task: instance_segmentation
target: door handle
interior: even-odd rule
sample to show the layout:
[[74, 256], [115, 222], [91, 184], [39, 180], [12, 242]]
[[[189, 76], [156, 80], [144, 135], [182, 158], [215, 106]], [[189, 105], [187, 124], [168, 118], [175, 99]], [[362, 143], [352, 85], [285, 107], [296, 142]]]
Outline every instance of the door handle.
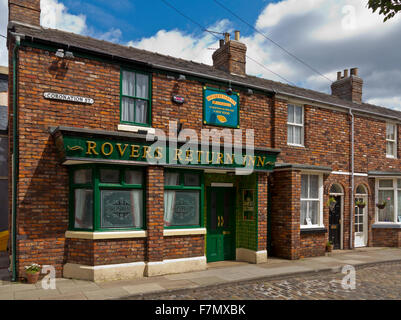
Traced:
[[225, 225], [224, 224], [224, 217], [222, 215], [221, 219], [222, 221], [221, 222], [221, 226]]
[[220, 227], [220, 216], [218, 216], [218, 227]]

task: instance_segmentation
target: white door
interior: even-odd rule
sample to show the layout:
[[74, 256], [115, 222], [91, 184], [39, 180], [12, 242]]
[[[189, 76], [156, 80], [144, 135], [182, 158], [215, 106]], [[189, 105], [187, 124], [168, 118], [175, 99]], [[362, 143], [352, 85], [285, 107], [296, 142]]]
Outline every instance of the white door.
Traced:
[[361, 208], [355, 205], [355, 218], [354, 216], [355, 229], [354, 246], [357, 247], [363, 247], [367, 245], [367, 214], [368, 210], [367, 207], [368, 199], [366, 195], [356, 195], [355, 199], [356, 203], [358, 201], [362, 201], [366, 204], [364, 208]]

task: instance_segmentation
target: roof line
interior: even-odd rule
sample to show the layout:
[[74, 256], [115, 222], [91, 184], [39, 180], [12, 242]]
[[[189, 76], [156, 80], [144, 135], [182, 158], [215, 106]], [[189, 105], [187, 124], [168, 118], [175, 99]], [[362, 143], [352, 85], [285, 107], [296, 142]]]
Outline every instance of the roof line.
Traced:
[[[176, 68], [137, 60], [130, 58], [108, 54], [104, 52], [86, 48], [68, 45], [71, 48], [75, 48], [83, 52], [91, 52], [97, 55], [103, 56], [113, 60], [129, 61], [151, 67], [156, 69], [179, 73], [182, 73], [206, 79], [214, 80], [220, 82], [225, 82], [249, 88], [255, 89], [275, 95], [280, 94], [286, 96], [292, 97], [324, 104], [329, 106], [333, 106], [349, 110], [351, 109], [358, 113], [362, 113], [377, 116], [382, 118], [393, 119], [401, 122], [401, 117], [386, 115], [370, 111], [357, 109], [351, 106], [344, 105], [318, 99], [310, 98], [302, 95], [298, 95], [279, 90], [278, 91], [272, 88], [258, 86], [256, 85], [235, 80], [205, 74], [183, 69]], [[37, 37], [31, 35], [25, 36], [30, 38], [32, 42], [39, 42], [53, 44], [58, 44], [66, 47], [67, 44]], [[310, 91], [322, 94], [320, 91], [311, 90]], [[114, 44], [123, 47], [127, 47], [120, 44]], [[306, 89], [294, 86], [296, 88], [306, 90]], [[102, 41], [98, 39], [92, 38], [93, 40]], [[257, 79], [266, 80], [262, 78], [256, 77]], [[160, 56], [168, 57], [165, 54]], [[389, 107], [384, 109], [392, 110]], [[60, 32], [65, 32], [58, 30], [54, 30]]]

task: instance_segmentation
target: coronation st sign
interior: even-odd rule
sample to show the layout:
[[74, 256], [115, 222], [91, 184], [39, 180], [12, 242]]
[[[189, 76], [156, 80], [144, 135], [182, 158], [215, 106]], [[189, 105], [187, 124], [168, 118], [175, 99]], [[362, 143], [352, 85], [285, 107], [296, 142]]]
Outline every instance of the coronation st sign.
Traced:
[[167, 146], [166, 141], [148, 142], [129, 142], [91, 138], [72, 137], [63, 135], [62, 141], [57, 142], [59, 149], [62, 149], [64, 161], [69, 160], [77, 160], [88, 161], [88, 159], [92, 159], [96, 161], [103, 160], [111, 160], [111, 162], [117, 162], [126, 163], [131, 161], [147, 163], [151, 165], [173, 165], [191, 167], [209, 167], [224, 168], [228, 169], [233, 168], [242, 168], [260, 171], [271, 171], [274, 167], [277, 155], [276, 153], [267, 151], [255, 151], [252, 149], [245, 149], [221, 146], [189, 145], [177, 146], [176, 142], [169, 141]]

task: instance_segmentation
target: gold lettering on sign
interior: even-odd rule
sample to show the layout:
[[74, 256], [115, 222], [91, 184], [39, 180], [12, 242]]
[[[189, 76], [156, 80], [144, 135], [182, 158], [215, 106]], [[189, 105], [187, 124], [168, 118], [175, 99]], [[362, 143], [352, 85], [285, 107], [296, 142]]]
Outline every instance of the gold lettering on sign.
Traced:
[[119, 143], [116, 144], [118, 150], [121, 157], [123, 157], [128, 146], [128, 144], [126, 144], [124, 145], [124, 149], [121, 149], [121, 144]]
[[234, 155], [229, 153], [226, 153], [225, 158], [225, 164], [233, 164], [233, 159]]
[[143, 148], [144, 152], [143, 153], [143, 157], [141, 158], [145, 158], [143, 159], [147, 158], [151, 159], [152, 157], [153, 156], [149, 154], [151, 148], [148, 146], [144, 146]]
[[256, 157], [258, 158], [257, 164], [258, 168], [260, 166], [264, 167], [265, 163], [266, 157], [263, 157], [263, 161], [261, 156]]
[[92, 141], [87, 141], [87, 150], [86, 154], [88, 155], [95, 154], [93, 155], [98, 155], [100, 154], [96, 151], [95, 147], [96, 149], [96, 142]]
[[223, 153], [218, 153], [218, 155], [216, 161], [217, 164], [224, 164], [223, 159], [223, 155], [224, 157]]
[[130, 158], [138, 158], [140, 156], [139, 152], [140, 146], [138, 145], [131, 145], [131, 151]]
[[187, 150], [186, 152], [186, 156], [185, 161], [192, 162], [193, 160], [193, 151], [191, 150]]
[[[106, 142], [104, 143], [103, 143], [101, 147], [101, 151], [104, 156], [108, 156], [112, 154], [113, 150], [113, 145], [111, 143], [107, 142]], [[107, 154], [105, 150], [106, 146], [110, 147], [109, 148], [109, 152]]]
[[163, 151], [161, 147], [157, 147], [155, 150], [155, 159], [159, 160], [163, 158], [163, 156], [162, 151]]
[[182, 161], [181, 155], [182, 157], [182, 151], [180, 149], [176, 149], [175, 152], [175, 161], [179, 161], [178, 160]]
[[197, 151], [198, 157], [198, 163], [201, 163], [202, 159], [202, 155], [204, 151], [198, 151], [200, 150]]

